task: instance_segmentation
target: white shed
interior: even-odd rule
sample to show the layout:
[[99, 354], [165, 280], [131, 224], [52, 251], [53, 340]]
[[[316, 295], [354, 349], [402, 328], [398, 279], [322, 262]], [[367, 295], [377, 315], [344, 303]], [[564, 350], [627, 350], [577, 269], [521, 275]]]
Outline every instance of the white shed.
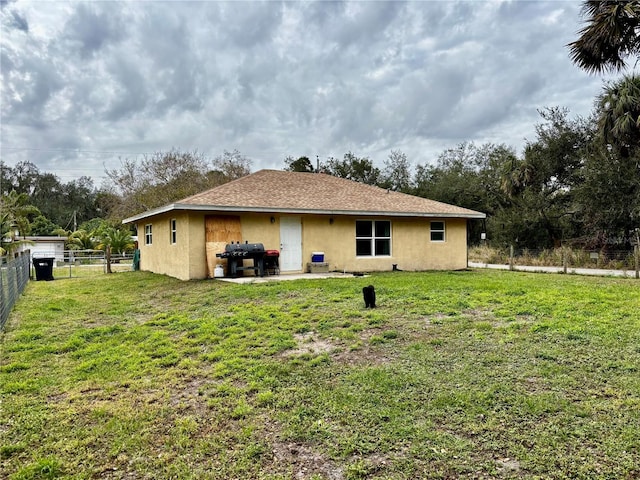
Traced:
[[55, 258], [56, 261], [64, 261], [64, 247], [68, 237], [56, 236], [28, 236], [26, 237], [21, 237], [18, 239], [28, 242], [20, 245], [19, 251], [31, 250], [31, 254], [32, 258]]

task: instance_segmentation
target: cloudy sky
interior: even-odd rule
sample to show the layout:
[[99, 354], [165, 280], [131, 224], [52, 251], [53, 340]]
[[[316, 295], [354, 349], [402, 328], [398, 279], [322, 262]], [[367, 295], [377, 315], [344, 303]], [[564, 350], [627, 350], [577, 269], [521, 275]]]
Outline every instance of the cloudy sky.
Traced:
[[285, 156], [339, 157], [350, 151], [381, 166], [392, 150], [404, 151], [413, 165], [433, 163], [442, 151], [464, 141], [506, 143], [521, 152], [526, 139], [534, 139], [539, 108], [565, 106], [573, 115], [588, 115], [604, 79], [586, 74], [569, 62], [567, 46], [581, 26], [581, 1], [379, 1], [335, 2], [94, 1], [90, 2], [1, 0], [1, 158], [8, 166], [27, 159], [66, 182], [88, 174], [98, 186], [104, 178], [104, 169], [118, 166], [121, 158], [141, 158], [145, 154], [172, 149], [202, 152], [210, 158], [235, 149], [253, 161], [253, 168], [283, 168]]

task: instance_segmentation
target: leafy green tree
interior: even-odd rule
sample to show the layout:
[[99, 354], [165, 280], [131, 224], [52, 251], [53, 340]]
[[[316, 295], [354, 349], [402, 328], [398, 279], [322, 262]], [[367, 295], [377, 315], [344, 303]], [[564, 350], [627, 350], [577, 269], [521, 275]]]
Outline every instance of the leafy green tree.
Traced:
[[[586, 244], [597, 246], [616, 244], [630, 245], [630, 232], [640, 227], [640, 77], [633, 73], [606, 85], [602, 94], [598, 97], [595, 114], [598, 122], [598, 135], [594, 136], [590, 151], [583, 166], [583, 183], [576, 189], [577, 207]], [[588, 17], [587, 24], [580, 32], [579, 39], [569, 45], [572, 59], [580, 67], [589, 72], [619, 71], [625, 68], [629, 58], [640, 56], [640, 1], [591, 1], [584, 2], [583, 14]]]
[[30, 227], [31, 235], [40, 236], [52, 236], [61, 234], [64, 230], [58, 225], [57, 225], [42, 215], [38, 215], [31, 223]]
[[575, 193], [577, 200], [577, 214], [581, 227], [580, 243], [590, 248], [600, 248], [608, 246], [629, 248], [634, 231], [640, 224], [640, 152], [636, 152], [635, 156], [627, 157], [621, 156], [614, 150], [605, 145], [594, 145], [586, 159], [583, 174], [584, 180]]
[[28, 195], [29, 203], [38, 208], [42, 215], [52, 222], [57, 225], [71, 226], [74, 220], [80, 222], [99, 215], [98, 208], [96, 202], [96, 193], [92, 180], [88, 177], [81, 177], [68, 183], [62, 183], [58, 177], [50, 173], [42, 173], [32, 162], [20, 162], [12, 168], [6, 167], [0, 162], [0, 188], [5, 194], [13, 190], [17, 193]]
[[287, 156], [284, 161], [285, 165], [285, 170], [288, 171], [298, 172], [313, 173], [315, 170], [311, 162], [308, 157], [304, 156], [295, 159], [291, 156]]
[[98, 211], [95, 203], [96, 193], [92, 180], [85, 176], [67, 183], [63, 183], [54, 175], [47, 173], [37, 176], [32, 197], [35, 205], [40, 209], [44, 216], [54, 223], [73, 229], [76, 225], [97, 215]]
[[551, 108], [540, 112], [544, 122], [536, 126], [537, 139], [526, 144], [523, 158], [504, 164], [502, 186], [511, 204], [509, 208], [516, 211], [517, 215], [503, 211], [492, 220], [497, 224], [510, 226], [504, 229], [504, 242], [517, 242], [521, 246], [532, 248], [550, 247], [559, 244], [564, 239], [573, 237], [579, 234], [579, 227], [575, 223], [575, 189], [583, 180], [583, 168], [586, 152], [593, 134], [594, 127], [591, 122], [579, 118], [574, 120], [569, 119], [567, 109]]
[[384, 167], [381, 176], [381, 186], [392, 190], [407, 193], [411, 192], [411, 165], [405, 154], [399, 150], [392, 150], [388, 157], [384, 163]]
[[640, 55], [640, 1], [636, 0], [627, 1], [605, 0], [588, 0], [583, 3], [583, 16], [587, 18], [587, 25], [579, 31], [579, 39], [569, 44], [571, 59], [581, 68], [589, 72], [618, 71], [625, 67], [627, 58]]
[[106, 219], [100, 218], [93, 218], [82, 223], [79, 227], [79, 229], [89, 232], [96, 232], [100, 229], [109, 224]]
[[579, 215], [584, 230], [583, 234], [585, 243], [594, 247], [601, 247], [614, 245], [629, 248], [633, 231], [640, 226], [640, 78], [636, 75], [628, 75], [606, 86], [598, 99], [594, 115], [598, 124], [598, 134], [593, 136], [592, 146], [583, 168], [584, 182], [576, 192], [579, 203]]
[[380, 180], [381, 174], [379, 169], [375, 167], [370, 159], [366, 157], [360, 158], [349, 152], [344, 155], [342, 160], [336, 159], [332, 157], [321, 167], [323, 171], [334, 176], [351, 180], [371, 185], [378, 185]]
[[512, 149], [504, 145], [485, 144], [479, 147], [465, 141], [455, 148], [445, 150], [438, 158], [436, 165], [418, 165], [414, 179], [414, 193], [419, 196], [492, 214], [504, 205], [505, 195], [500, 188], [500, 181], [504, 164], [515, 161], [515, 154]]
[[36, 181], [40, 173], [36, 165], [31, 162], [25, 161], [16, 164], [13, 168], [4, 165], [4, 163], [0, 162], [1, 168], [1, 182], [2, 190], [0, 194], [7, 194], [13, 190], [20, 194], [23, 193], [31, 196], [33, 192]]
[[[510, 205], [508, 198], [501, 188], [503, 166], [517, 161], [512, 149], [504, 145], [496, 145], [488, 143], [478, 147], [472, 143], [464, 142], [454, 148], [445, 150], [438, 158], [436, 165], [418, 165], [414, 178], [414, 194], [442, 202], [456, 205], [486, 213], [490, 219]], [[495, 230], [491, 230], [492, 223], [472, 222], [470, 226], [470, 242], [478, 242], [484, 230], [491, 240], [497, 236]]]
[[6, 165], [4, 161], [0, 159], [0, 196], [4, 195], [15, 189], [11, 181], [12, 168]]

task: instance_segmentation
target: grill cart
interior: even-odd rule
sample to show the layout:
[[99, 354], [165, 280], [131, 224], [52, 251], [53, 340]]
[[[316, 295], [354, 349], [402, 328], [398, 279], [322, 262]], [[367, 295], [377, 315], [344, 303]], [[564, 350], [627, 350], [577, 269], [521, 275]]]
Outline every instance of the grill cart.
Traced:
[[[234, 278], [238, 277], [238, 273], [247, 270], [253, 270], [255, 275], [263, 277], [265, 273], [264, 262], [266, 252], [262, 243], [251, 243], [245, 242], [244, 244], [231, 242], [230, 244], [225, 245], [225, 252], [216, 254], [216, 257], [227, 259], [228, 265], [228, 276]], [[252, 266], [244, 266], [244, 260], [252, 260]]]

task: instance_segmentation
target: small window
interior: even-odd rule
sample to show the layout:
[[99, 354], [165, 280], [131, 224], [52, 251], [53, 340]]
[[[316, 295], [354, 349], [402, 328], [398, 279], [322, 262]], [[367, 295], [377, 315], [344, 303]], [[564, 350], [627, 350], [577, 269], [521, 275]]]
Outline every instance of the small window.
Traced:
[[146, 224], [145, 227], [145, 245], [152, 245], [152, 224]]
[[430, 224], [430, 237], [432, 242], [445, 242], [445, 221], [431, 221]]
[[170, 243], [172, 244], [176, 244], [177, 242], [177, 230], [176, 226], [177, 224], [176, 219], [171, 219], [170, 222]]
[[361, 257], [368, 256], [391, 256], [391, 228], [390, 221], [363, 221], [356, 221], [356, 255]]

